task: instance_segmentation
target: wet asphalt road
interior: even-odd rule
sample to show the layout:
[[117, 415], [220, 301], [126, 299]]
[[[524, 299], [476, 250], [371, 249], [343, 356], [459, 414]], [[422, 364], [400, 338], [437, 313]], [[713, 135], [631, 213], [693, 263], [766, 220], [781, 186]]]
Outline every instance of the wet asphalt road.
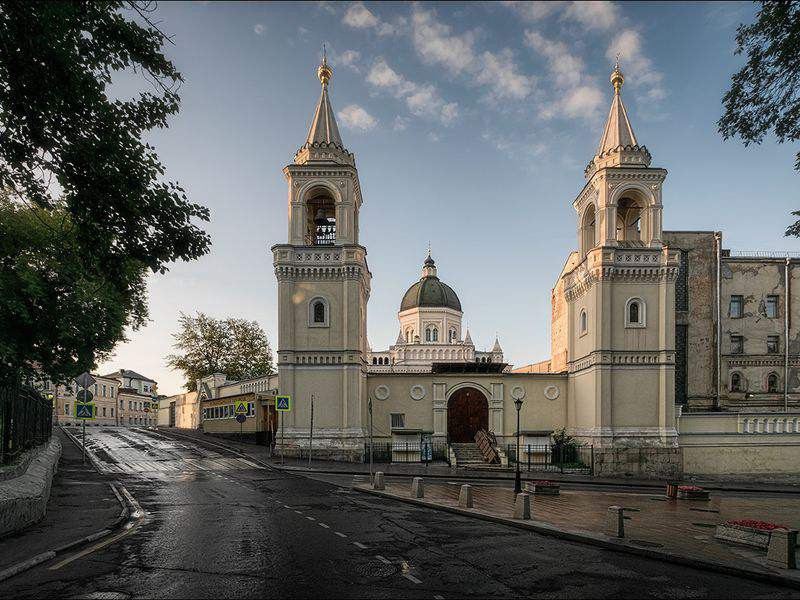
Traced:
[[314, 479], [272, 471], [217, 448], [203, 447], [146, 430], [91, 430], [88, 442], [110, 480], [119, 481], [147, 512], [144, 521], [132, 534], [54, 571], [52, 561], [0, 584], [0, 598], [446, 598], [480, 597], [735, 598], [767, 598], [800, 597], [796, 591], [603, 550], [446, 513], [432, 511], [353, 492], [321, 478]]

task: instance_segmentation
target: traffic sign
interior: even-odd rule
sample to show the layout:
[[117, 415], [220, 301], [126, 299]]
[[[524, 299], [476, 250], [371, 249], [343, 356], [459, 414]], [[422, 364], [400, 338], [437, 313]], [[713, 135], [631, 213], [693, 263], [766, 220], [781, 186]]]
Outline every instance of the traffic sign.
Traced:
[[249, 412], [248, 407], [248, 403], [243, 401], [237, 401], [235, 404], [235, 411], [234, 411], [236, 415], [245, 415]]
[[96, 382], [95, 378], [90, 374], [88, 372], [84, 372], [75, 379], [75, 381], [79, 387], [86, 389], [92, 385]]
[[236, 421], [241, 424], [243, 424], [246, 420], [247, 416], [244, 414], [241, 413], [236, 415]]
[[291, 411], [291, 395], [281, 395], [275, 397], [275, 410], [278, 411], [287, 412]]
[[76, 397], [79, 402], [91, 402], [93, 398], [92, 392], [86, 389], [77, 392]]
[[75, 408], [75, 416], [77, 419], [88, 420], [94, 419], [95, 411], [95, 405], [92, 403], [76, 403]]

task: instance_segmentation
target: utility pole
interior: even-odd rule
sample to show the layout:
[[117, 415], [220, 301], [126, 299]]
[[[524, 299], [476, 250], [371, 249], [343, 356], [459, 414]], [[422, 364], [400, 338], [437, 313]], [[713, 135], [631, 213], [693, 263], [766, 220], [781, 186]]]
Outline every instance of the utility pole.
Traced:
[[285, 416], [283, 412], [284, 411], [280, 411], [280, 415], [279, 416], [280, 420], [281, 436], [281, 464], [284, 465], [284, 424]]
[[369, 453], [370, 475], [370, 480], [373, 475], [373, 409], [371, 396], [368, 400], [369, 424]]
[[311, 466], [312, 455], [313, 439], [313, 430], [314, 408], [314, 395], [311, 393], [310, 421], [309, 444], [309, 454], [308, 463], [309, 469]]

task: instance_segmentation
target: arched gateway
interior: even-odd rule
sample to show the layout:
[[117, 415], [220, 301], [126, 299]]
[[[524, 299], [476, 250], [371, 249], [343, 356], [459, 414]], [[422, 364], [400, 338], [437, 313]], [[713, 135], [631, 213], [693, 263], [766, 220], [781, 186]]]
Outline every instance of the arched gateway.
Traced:
[[449, 443], [458, 443], [473, 442], [476, 434], [480, 429], [488, 430], [488, 402], [484, 394], [476, 388], [470, 387], [465, 387], [455, 391], [448, 401], [447, 426], [448, 439]]

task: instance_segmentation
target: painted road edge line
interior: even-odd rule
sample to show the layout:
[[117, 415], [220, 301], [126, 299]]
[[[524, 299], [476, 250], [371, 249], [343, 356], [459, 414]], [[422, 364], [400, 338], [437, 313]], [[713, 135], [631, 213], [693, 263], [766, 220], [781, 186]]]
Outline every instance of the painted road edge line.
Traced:
[[337, 531], [333, 532], [338, 536], [342, 538], [346, 538], [349, 537], [345, 534]]
[[403, 577], [416, 584], [420, 584], [423, 582], [409, 573], [403, 573]]
[[365, 550], [369, 548], [365, 545], [359, 542], [353, 542], [354, 545], [359, 548]]

